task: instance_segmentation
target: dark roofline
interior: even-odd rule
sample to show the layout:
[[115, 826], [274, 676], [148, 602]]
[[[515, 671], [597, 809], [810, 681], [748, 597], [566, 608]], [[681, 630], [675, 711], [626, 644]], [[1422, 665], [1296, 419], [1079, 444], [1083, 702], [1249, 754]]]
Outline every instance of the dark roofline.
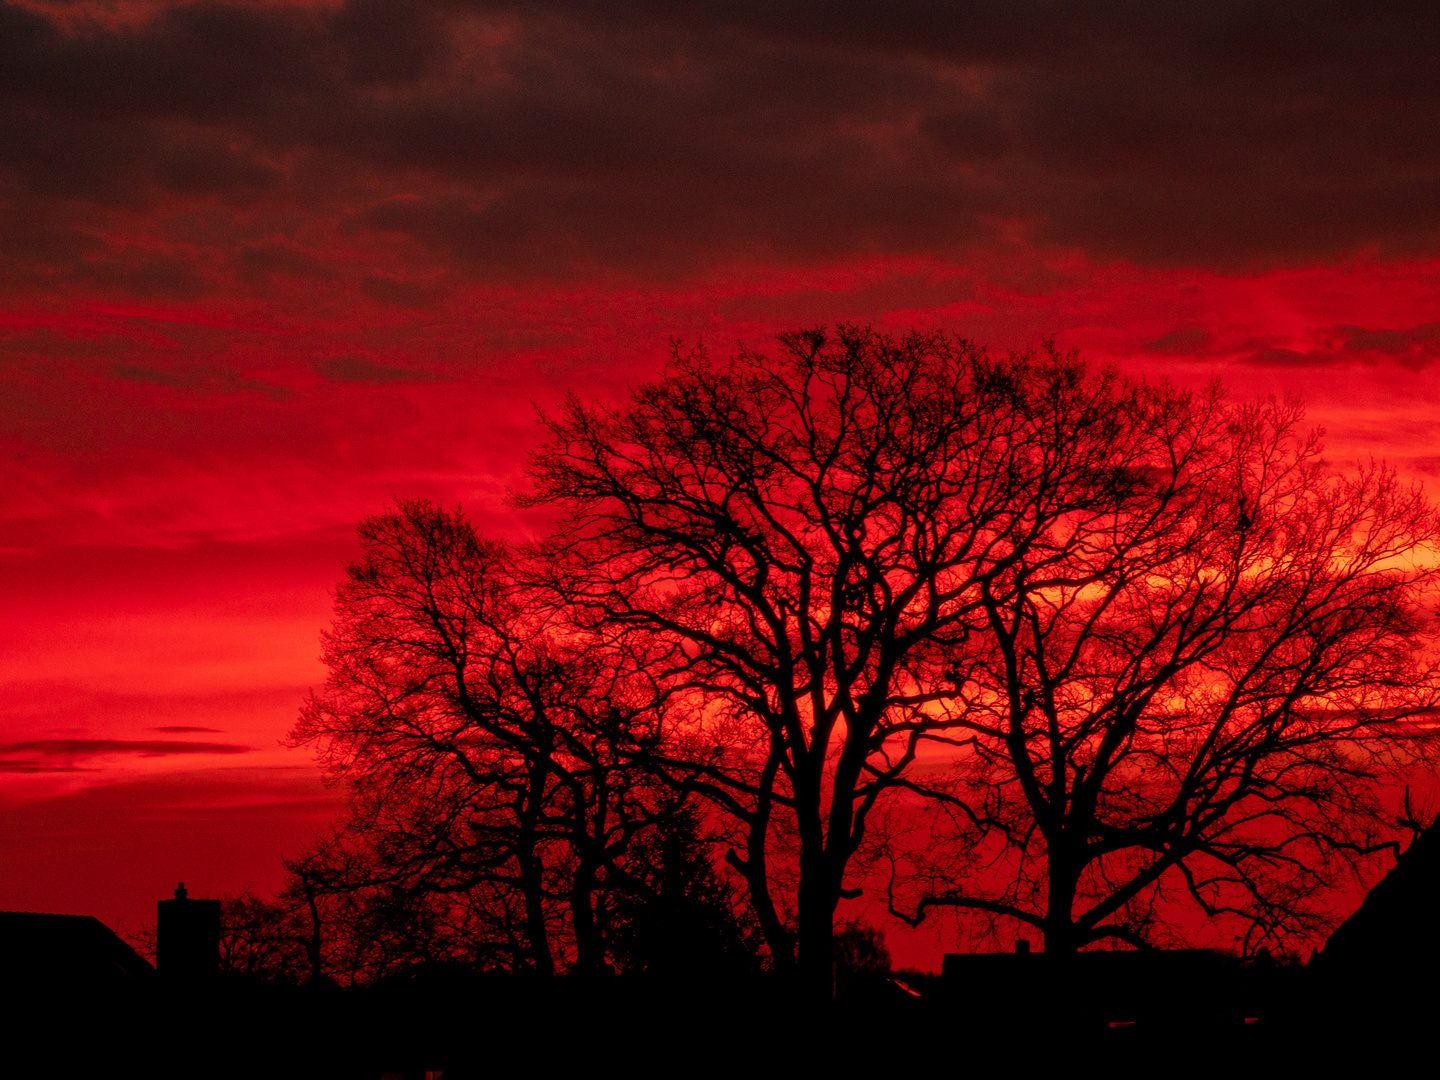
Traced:
[[1337, 928], [1307, 966], [1325, 972], [1358, 964], [1367, 966], [1392, 963], [1400, 953], [1409, 956], [1424, 954], [1432, 961], [1440, 947], [1440, 924], [1436, 921], [1435, 906], [1440, 897], [1440, 825], [1433, 824], [1414, 838], [1389, 872], [1367, 893], [1358, 909]]
[[104, 973], [123, 979], [146, 979], [155, 977], [155, 968], [108, 926], [95, 916], [21, 911], [0, 911], [0, 938], [5, 944], [6, 961], [11, 967], [25, 967], [32, 976], [61, 975], [67, 970], [78, 972], [82, 967], [92, 974]]

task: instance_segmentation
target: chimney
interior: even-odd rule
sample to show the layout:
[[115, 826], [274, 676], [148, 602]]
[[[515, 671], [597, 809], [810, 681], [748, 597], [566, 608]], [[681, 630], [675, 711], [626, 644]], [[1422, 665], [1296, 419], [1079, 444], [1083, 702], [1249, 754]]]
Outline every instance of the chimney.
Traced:
[[204, 980], [217, 976], [219, 963], [220, 901], [190, 899], [182, 881], [174, 891], [174, 898], [157, 902], [157, 970], [162, 977], [187, 982]]

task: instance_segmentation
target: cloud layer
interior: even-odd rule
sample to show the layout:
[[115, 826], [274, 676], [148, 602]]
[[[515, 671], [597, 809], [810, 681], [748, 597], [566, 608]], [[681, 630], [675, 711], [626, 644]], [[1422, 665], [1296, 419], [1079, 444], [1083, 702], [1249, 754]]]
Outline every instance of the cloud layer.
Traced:
[[381, 303], [422, 307], [458, 280], [687, 274], [724, 262], [935, 253], [956, 257], [1008, 243], [1077, 249], [1098, 260], [1253, 267], [1369, 250], [1434, 253], [1440, 240], [1440, 27], [1427, 4], [1223, 3], [1202, 5], [912, 2], [895, 5], [487, 3], [361, 0], [334, 6], [202, 2], [148, 7], [149, 16], [107, 24], [81, 4], [0, 7], [0, 211], [12, 288], [103, 289], [182, 299], [226, 291], [349, 285]]

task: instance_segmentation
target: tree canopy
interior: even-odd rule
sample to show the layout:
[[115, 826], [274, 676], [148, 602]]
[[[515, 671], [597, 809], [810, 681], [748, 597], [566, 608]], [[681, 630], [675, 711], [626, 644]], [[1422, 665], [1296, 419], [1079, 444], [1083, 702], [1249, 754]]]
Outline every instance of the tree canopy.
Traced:
[[1335, 876], [1386, 839], [1381, 785], [1390, 770], [1431, 752], [1437, 675], [1426, 653], [1437, 519], [1429, 503], [1380, 466], [1329, 470], [1293, 402], [1232, 406], [1217, 384], [1195, 391], [1128, 378], [1051, 347], [1002, 355], [942, 334], [884, 335], [847, 326], [782, 335], [774, 356], [746, 348], [725, 360], [676, 345], [666, 374], [613, 407], [569, 399], [545, 426], [519, 505], [560, 511], [554, 532], [521, 549], [482, 539], [461, 514], [411, 500], [361, 525], [364, 558], [346, 571], [325, 656], [332, 675], [296, 727], [356, 793], [344, 834], [365, 841], [362, 879], [397, 894], [476, 898], [519, 967], [597, 967], [654, 952], [635, 903], [667, 895], [665, 911], [700, 913], [672, 884], [685, 866], [711, 942], [747, 940], [740, 924], [724, 925], [725, 889], [702, 869], [718, 840], [772, 964], [822, 995], [831, 980], [837, 905], [867, 890], [912, 923], [941, 906], [1037, 926], [1051, 952], [1109, 939], [1148, 946], [1184, 906], [1231, 920], [1252, 943], [1313, 933]]
[[1437, 669], [1422, 647], [1431, 632], [1437, 514], [1424, 498], [1378, 465], [1334, 473], [1320, 461], [1317, 439], [1300, 433], [1298, 405], [1273, 403], [1235, 408], [1208, 407], [1186, 425], [1187, 439], [1119, 513], [1070, 518], [1051, 548], [1018, 558], [1001, 588], [981, 587], [989, 633], [968, 649], [946, 708], [961, 755], [954, 778], [935, 788], [933, 809], [955, 827], [945, 840], [929, 832], [912, 867], [929, 885], [917, 908], [942, 905], [1002, 915], [1043, 930], [1047, 950], [1069, 950], [1106, 938], [1150, 945], [1184, 907], [1228, 923], [1248, 946], [1289, 944], [1318, 933], [1327, 919], [1325, 887], [1394, 834], [1384, 814], [1383, 782], [1434, 751]]

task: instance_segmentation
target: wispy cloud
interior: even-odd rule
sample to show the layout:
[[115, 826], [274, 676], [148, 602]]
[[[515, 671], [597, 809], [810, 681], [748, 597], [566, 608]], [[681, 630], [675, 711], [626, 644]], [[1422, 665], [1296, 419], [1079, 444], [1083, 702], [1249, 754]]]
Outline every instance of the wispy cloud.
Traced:
[[110, 367], [113, 378], [131, 382], [164, 387], [180, 391], [205, 395], [228, 395], [242, 393], [254, 393], [281, 400], [292, 396], [290, 389], [211, 364], [184, 364], [173, 370], [162, 369], [151, 365], [117, 361]]
[[[47, 739], [0, 745], [0, 773], [29, 773], [93, 771], [93, 766], [85, 764], [96, 758], [114, 755], [127, 755], [150, 758], [184, 755], [232, 755], [250, 752], [253, 748], [237, 744], [176, 740]], [[201, 731], [207, 729], [185, 728], [168, 728], [159, 730], [182, 731]]]
[[441, 378], [434, 373], [384, 364], [359, 356], [341, 356], [316, 361], [313, 366], [316, 372], [326, 378], [342, 382], [379, 383], [419, 382], [434, 381]]
[[1419, 371], [1440, 360], [1440, 323], [1429, 323], [1410, 327], [1394, 328], [1372, 328], [1350, 325], [1332, 326], [1322, 331], [1323, 344], [1304, 350], [1280, 347], [1271, 342], [1254, 342], [1254, 349], [1240, 359], [1243, 364], [1261, 367], [1302, 367], [1315, 368], [1346, 364], [1376, 365], [1391, 364], [1412, 371]]

